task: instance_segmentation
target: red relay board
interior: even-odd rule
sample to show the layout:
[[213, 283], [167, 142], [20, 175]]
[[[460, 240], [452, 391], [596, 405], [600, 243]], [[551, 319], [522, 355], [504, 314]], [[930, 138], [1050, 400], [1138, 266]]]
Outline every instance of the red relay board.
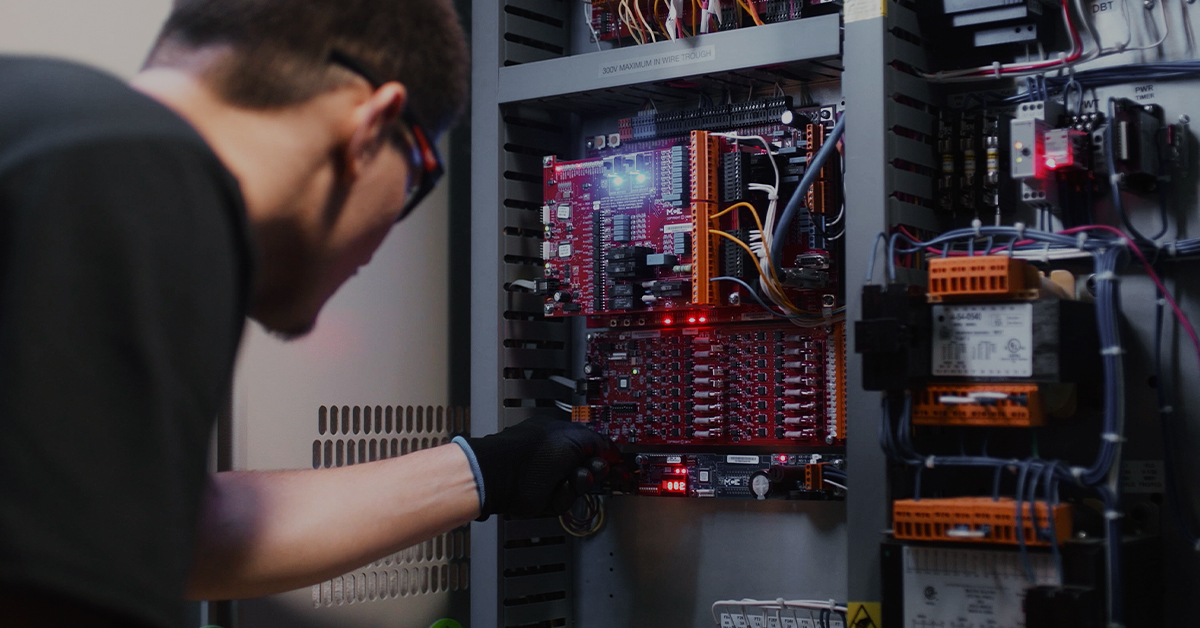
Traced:
[[586, 372], [590, 380], [588, 406], [573, 413], [576, 421], [588, 421], [595, 430], [621, 445], [756, 445], [783, 447], [844, 445], [845, 426], [844, 337], [840, 323], [830, 328], [801, 328], [787, 322], [589, 332]]

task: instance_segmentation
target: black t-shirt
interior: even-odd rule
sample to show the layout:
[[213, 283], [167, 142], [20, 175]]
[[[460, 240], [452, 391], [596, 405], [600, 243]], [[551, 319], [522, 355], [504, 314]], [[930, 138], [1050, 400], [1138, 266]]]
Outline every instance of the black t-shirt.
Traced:
[[244, 207], [237, 183], [196, 131], [172, 111], [107, 74], [67, 62], [0, 56], [0, 584], [45, 590], [99, 606], [149, 626], [180, 625], [184, 587], [191, 560], [212, 424], [228, 388], [249, 297], [252, 257]]

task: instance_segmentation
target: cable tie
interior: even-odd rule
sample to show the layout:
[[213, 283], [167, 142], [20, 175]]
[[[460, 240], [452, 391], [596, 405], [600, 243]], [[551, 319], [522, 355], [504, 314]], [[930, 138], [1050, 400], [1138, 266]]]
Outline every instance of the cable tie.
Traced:
[[936, 456], [930, 455], [925, 461], [925, 467], [932, 469], [935, 467]]
[[994, 61], [992, 65], [992, 72], [995, 78], [1001, 78], [1001, 70], [1002, 66], [999, 61]]
[[1106, 520], [1110, 521], [1114, 521], [1118, 520], [1123, 517], [1123, 514], [1118, 511], [1109, 509], [1105, 511], [1104, 516]]
[[982, 236], [981, 231], [982, 223], [979, 218], [972, 219], [971, 226], [974, 231], [975, 238], [981, 238]]
[[1013, 226], [1017, 232], [1018, 240], [1022, 240], [1025, 239], [1025, 233], [1026, 227], [1025, 223], [1021, 222], [1016, 222]]
[[1119, 356], [1125, 353], [1124, 349], [1119, 346], [1112, 346], [1103, 348], [1100, 352], [1102, 356]]
[[1174, 412], [1173, 406], [1167, 405], [1159, 408], [1159, 412], [1162, 414], [1170, 414]]
[[1045, 242], [1043, 250], [1041, 260], [1045, 264], [1049, 264], [1051, 260], [1050, 259], [1049, 254], [1051, 246], [1051, 242]]
[[1119, 434], [1110, 432], [1106, 432], [1101, 435], [1101, 438], [1105, 441], [1118, 444], [1127, 441], [1124, 437]]
[[1114, 271], [1108, 270], [1094, 275], [1094, 281], [1119, 281], [1119, 277]]
[[1079, 232], [1076, 237], [1077, 243], [1077, 247], [1080, 251], [1084, 250], [1084, 246], [1087, 241], [1088, 237], [1086, 232]]
[[1115, 173], [1110, 175], [1110, 185], [1119, 185], [1123, 179], [1123, 175], [1119, 173]]
[[1081, 481], [1082, 476], [1087, 472], [1087, 469], [1082, 467], [1071, 467], [1069, 470], [1071, 474], [1075, 479], [1077, 481]]
[[1174, 257], [1178, 256], [1177, 243], [1174, 241], [1167, 243], [1165, 247], [1169, 256]]

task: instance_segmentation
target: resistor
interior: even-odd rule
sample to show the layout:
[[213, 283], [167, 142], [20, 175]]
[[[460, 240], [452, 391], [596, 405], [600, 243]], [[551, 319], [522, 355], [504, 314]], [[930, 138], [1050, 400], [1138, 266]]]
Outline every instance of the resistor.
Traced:
[[809, 355], [812, 352], [799, 348], [787, 348], [782, 351], [784, 355], [793, 356]]
[[712, 342], [712, 338], [709, 336], [697, 336], [692, 339], [692, 344], [707, 344]]
[[783, 378], [783, 383], [793, 385], [816, 386], [817, 383], [816, 378], [800, 376], [791, 376]]
[[692, 420], [693, 425], [703, 425], [701, 426], [719, 425], [723, 422], [723, 417], [698, 417]]
[[784, 438], [806, 439], [814, 438], [816, 434], [815, 430], [805, 429], [806, 430], [786, 431], [784, 433]]
[[724, 381], [718, 378], [702, 377], [698, 377], [693, 380], [693, 384], [697, 386], [706, 386], [710, 385], [714, 387], [720, 387]]
[[708, 391], [703, 390], [699, 391], [696, 391], [693, 396], [697, 399], [718, 399], [722, 397], [722, 392], [718, 390], [714, 391]]
[[694, 405], [693, 410], [698, 413], [705, 412], [720, 412], [722, 409], [722, 403], [712, 403], [710, 404], [698, 404]]
[[811, 413], [816, 411], [816, 404], [813, 402], [807, 402], [803, 403], [784, 403], [784, 411], [799, 412], [806, 412]]
[[789, 369], [802, 369], [811, 372], [816, 372], [811, 370], [815, 366], [812, 362], [799, 360], [794, 361], [788, 361], [783, 364], [784, 368]]
[[676, 265], [672, 267], [672, 273], [690, 273], [692, 270], [692, 264], [686, 264], [684, 265]]
[[708, 373], [714, 376], [719, 376], [723, 375], [723, 369], [711, 365], [701, 364], [693, 367], [693, 370], [698, 373]]
[[806, 417], [788, 417], [784, 419], [784, 425], [795, 426], [801, 425], [808, 427], [815, 427], [815, 422], [812, 418]]
[[724, 349], [721, 345], [713, 345], [707, 350], [700, 350], [693, 353], [693, 358], [707, 358], [714, 357]]
[[698, 430], [694, 430], [693, 436], [697, 438], [716, 438], [721, 436], [722, 432], [720, 428], [710, 428], [712, 429]]
[[658, 298], [654, 295], [646, 294], [641, 297], [641, 300], [648, 305], [652, 305], [657, 302]]

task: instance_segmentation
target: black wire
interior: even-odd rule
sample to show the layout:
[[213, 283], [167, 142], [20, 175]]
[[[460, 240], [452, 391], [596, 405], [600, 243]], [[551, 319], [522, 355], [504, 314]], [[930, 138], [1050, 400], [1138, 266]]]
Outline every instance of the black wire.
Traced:
[[1155, 291], [1157, 296], [1154, 344], [1154, 373], [1159, 416], [1163, 445], [1163, 455], [1168, 504], [1168, 508], [1172, 510], [1176, 521], [1185, 539], [1194, 547], [1198, 541], [1197, 535], [1193, 530], [1184, 511], [1184, 504], [1179, 497], [1172, 451], [1169, 416], [1165, 410], [1173, 396], [1168, 389], [1168, 383], [1162, 369], [1162, 344], [1164, 333], [1165, 306], [1162, 292]]

